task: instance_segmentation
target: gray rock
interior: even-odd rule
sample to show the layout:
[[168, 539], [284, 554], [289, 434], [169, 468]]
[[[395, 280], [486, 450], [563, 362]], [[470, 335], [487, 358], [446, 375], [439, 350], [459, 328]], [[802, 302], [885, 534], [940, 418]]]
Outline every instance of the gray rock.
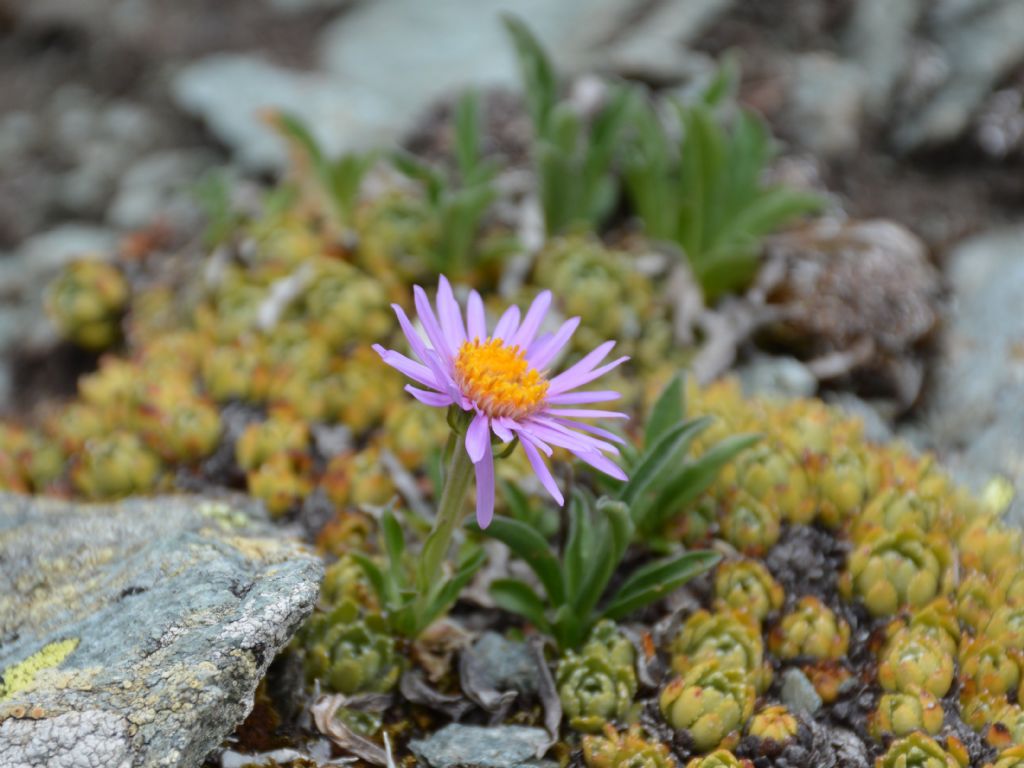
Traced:
[[957, 138], [969, 125], [973, 116], [996, 84], [1024, 59], [1024, 4], [1016, 0], [1003, 0], [994, 2], [971, 2], [966, 8], [964, 3], [941, 3], [932, 12], [932, 34], [946, 61], [945, 69], [948, 74], [943, 84], [920, 105], [913, 108], [908, 118], [900, 121], [893, 138], [900, 149], [910, 151], [947, 142]]
[[124, 229], [142, 228], [159, 220], [177, 231], [185, 231], [198, 225], [200, 217], [194, 190], [197, 181], [216, 161], [214, 154], [205, 150], [177, 149], [161, 151], [145, 156], [129, 168], [120, 180], [117, 192], [107, 212], [107, 220], [113, 226]]
[[714, 73], [716, 67], [710, 57], [695, 52], [689, 47], [733, 5], [733, 0], [697, 0], [690, 2], [662, 2], [640, 19], [628, 25], [612, 43], [601, 50], [599, 64], [624, 75], [662, 83], [671, 83], [704, 78]]
[[411, 741], [409, 745], [412, 752], [430, 768], [522, 768], [551, 764], [537, 759], [547, 748], [550, 742], [550, 736], [543, 729], [517, 726], [484, 727], [452, 724], [424, 739]]
[[537, 666], [526, 643], [510, 641], [496, 632], [485, 632], [469, 651], [474, 672], [483, 683], [498, 691], [514, 690], [523, 695], [534, 695], [537, 691]]
[[[385, 144], [399, 136], [411, 111], [397, 108], [368, 86], [321, 74], [289, 70], [254, 56], [242, 54], [217, 54], [199, 60], [183, 68], [172, 80], [172, 94], [179, 107], [203, 120], [215, 135], [231, 149], [237, 161], [250, 170], [259, 171], [282, 169], [286, 161], [286, 147], [281, 139], [259, 116], [272, 108], [301, 115], [327, 154]], [[382, 54], [375, 54], [374, 61], [383, 62]]]
[[[246, 502], [179, 497], [132, 500], [110, 505], [83, 505], [6, 494], [0, 496], [0, 671], [7, 688], [0, 684], [0, 754], [5, 768], [127, 766], [195, 766], [242, 720], [252, 706], [254, 690], [271, 660], [314, 607], [322, 571], [319, 559], [285, 537]], [[27, 675], [27, 659], [36, 670]]]
[[825, 399], [828, 403], [838, 408], [849, 416], [860, 419], [864, 426], [865, 437], [870, 441], [877, 443], [886, 443], [891, 441], [893, 437], [893, 422], [898, 413], [898, 409], [892, 401], [877, 400], [871, 401], [860, 398], [849, 392], [838, 391], [826, 393]]
[[920, 436], [926, 447], [936, 449], [958, 475], [976, 489], [998, 472], [1011, 479], [1019, 495], [1009, 514], [1019, 524], [1024, 525], [1024, 409], [1024, 315], [1021, 311], [1021, 297], [1024, 293], [1024, 262], [1021, 258], [1024, 226], [983, 233], [960, 244], [949, 256], [947, 275], [954, 295], [954, 309], [943, 342], [940, 360], [934, 366], [935, 376], [928, 413], [923, 420]]
[[800, 669], [790, 668], [783, 673], [783, 681], [780, 696], [783, 703], [794, 713], [804, 714], [811, 718], [822, 707], [822, 701], [813, 685], [807, 677]]
[[749, 396], [761, 396], [789, 398], [811, 397], [817, 392], [818, 382], [813, 373], [799, 361], [791, 357], [773, 357], [765, 355], [760, 355], [741, 367], [737, 372], [744, 391]]
[[802, 146], [816, 153], [828, 156], [849, 155], [858, 149], [860, 142], [860, 131], [866, 95], [866, 81], [861, 68], [827, 53], [809, 53], [794, 58], [786, 124]]
[[874, 115], [880, 116], [888, 105], [894, 89], [909, 64], [915, 26], [925, 7], [921, 0], [902, 0], [896, 4], [889, 0], [862, 0], [854, 5], [853, 14], [845, 35], [845, 47], [851, 57], [864, 71], [867, 109]]

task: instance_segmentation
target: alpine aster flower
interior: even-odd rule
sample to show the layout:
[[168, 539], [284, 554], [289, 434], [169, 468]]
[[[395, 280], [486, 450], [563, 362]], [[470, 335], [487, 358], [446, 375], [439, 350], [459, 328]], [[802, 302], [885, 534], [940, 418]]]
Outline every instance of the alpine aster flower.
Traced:
[[581, 460], [612, 477], [625, 480], [625, 473], [607, 456], [619, 454], [613, 442], [623, 442], [616, 434], [575, 419], [606, 418], [628, 418], [621, 412], [574, 407], [614, 400], [621, 396], [616, 391], [575, 391], [623, 363], [627, 356], [600, 365], [615, 345], [614, 341], [605, 342], [562, 373], [550, 378], [547, 369], [579, 326], [579, 317], [566, 320], [556, 332], [537, 336], [553, 297], [547, 290], [537, 296], [523, 318], [518, 307], [510, 306], [488, 334], [482, 297], [474, 290], [470, 293], [465, 318], [444, 275], [439, 280], [436, 314], [421, 286], [414, 286], [415, 307], [427, 338], [422, 337], [399, 305], [392, 305], [415, 358], [374, 345], [383, 360], [423, 387], [408, 385], [404, 388], [420, 402], [436, 407], [456, 406], [473, 414], [465, 438], [465, 449], [474, 466], [477, 488], [476, 516], [480, 527], [487, 527], [493, 516], [495, 485], [491, 435], [506, 443], [518, 438], [538, 479], [560, 506], [565, 500], [541, 454], [551, 457], [554, 447], [565, 448]]

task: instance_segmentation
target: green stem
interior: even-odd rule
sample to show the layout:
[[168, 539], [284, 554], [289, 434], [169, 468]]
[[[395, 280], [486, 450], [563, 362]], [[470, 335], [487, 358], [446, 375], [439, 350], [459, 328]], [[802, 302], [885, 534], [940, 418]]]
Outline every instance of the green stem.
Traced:
[[464, 439], [460, 436], [456, 441], [446, 475], [433, 529], [424, 543], [417, 574], [417, 601], [423, 601], [441, 584], [441, 571], [455, 531], [462, 521], [467, 489], [473, 476], [473, 466], [464, 445]]

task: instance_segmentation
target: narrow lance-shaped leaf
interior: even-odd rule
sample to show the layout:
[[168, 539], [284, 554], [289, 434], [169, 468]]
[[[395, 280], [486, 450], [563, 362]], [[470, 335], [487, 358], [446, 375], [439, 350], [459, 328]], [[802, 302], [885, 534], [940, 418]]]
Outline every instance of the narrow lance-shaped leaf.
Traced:
[[619, 498], [628, 504], [636, 500], [661, 473], [671, 463], [679, 460], [679, 454], [710, 422], [710, 417], [703, 417], [678, 424], [666, 431], [653, 445], [646, 447], [639, 464], [632, 469], [629, 480], [620, 491]]
[[685, 552], [674, 558], [653, 562], [635, 572], [624, 583], [605, 609], [603, 615], [614, 620], [619, 620], [632, 612], [664, 597], [689, 580], [713, 567], [720, 558], [719, 554], [708, 551]]
[[552, 604], [562, 604], [565, 600], [565, 591], [559, 562], [552, 553], [549, 543], [531, 527], [517, 520], [499, 516], [494, 519], [486, 530], [486, 534], [504, 543], [535, 572], [548, 594], [549, 600]]
[[543, 601], [529, 586], [522, 582], [514, 579], [497, 579], [490, 585], [490, 593], [496, 604], [504, 610], [522, 616], [543, 632], [550, 633], [551, 627], [545, 615], [545, 607]]
[[673, 426], [682, 422], [685, 417], [683, 382], [681, 376], [677, 375], [673, 378], [660, 394], [651, 411], [646, 423], [644, 441], [644, 446], [652, 446], [667, 431]]

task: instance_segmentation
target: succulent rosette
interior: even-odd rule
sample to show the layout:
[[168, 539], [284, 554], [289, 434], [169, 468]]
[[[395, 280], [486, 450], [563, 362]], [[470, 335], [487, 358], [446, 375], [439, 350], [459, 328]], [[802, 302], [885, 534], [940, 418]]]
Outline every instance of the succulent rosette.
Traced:
[[581, 460], [612, 477], [625, 480], [625, 473], [608, 457], [619, 455], [614, 443], [623, 441], [617, 435], [577, 419], [627, 419], [623, 412], [576, 407], [615, 400], [621, 395], [614, 391], [577, 391], [628, 360], [624, 356], [602, 364], [616, 343], [607, 340], [559, 375], [549, 376], [549, 367], [568, 343], [579, 324], [579, 317], [566, 320], [554, 333], [539, 333], [553, 298], [549, 290], [538, 294], [524, 316], [517, 306], [510, 306], [488, 333], [483, 301], [477, 291], [470, 291], [465, 318], [446, 277], [440, 278], [435, 311], [422, 287], [414, 286], [415, 307], [426, 336], [422, 336], [399, 305], [392, 305], [415, 359], [376, 344], [374, 348], [384, 361], [417, 383], [404, 388], [418, 400], [433, 407], [457, 407], [471, 416], [465, 435], [465, 449], [474, 466], [477, 486], [476, 514], [479, 525], [486, 528], [493, 516], [495, 489], [492, 436], [505, 445], [518, 438], [540, 483], [561, 506], [565, 500], [542, 456], [551, 456], [555, 447], [566, 449]]

